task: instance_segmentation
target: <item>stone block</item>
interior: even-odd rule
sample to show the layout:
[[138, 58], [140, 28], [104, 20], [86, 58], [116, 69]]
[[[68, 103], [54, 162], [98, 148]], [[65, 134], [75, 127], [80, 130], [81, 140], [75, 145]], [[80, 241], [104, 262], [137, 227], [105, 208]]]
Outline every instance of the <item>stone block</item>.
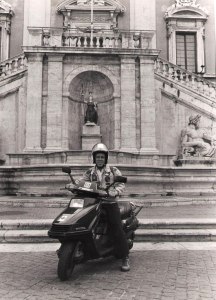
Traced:
[[87, 122], [83, 127], [83, 135], [89, 135], [87, 134], [94, 135], [100, 135], [100, 126], [96, 125], [96, 124], [91, 122]]
[[82, 150], [91, 150], [93, 146], [97, 143], [101, 142], [101, 137], [102, 137], [100, 133], [100, 126], [97, 125], [93, 123], [89, 122], [83, 126], [82, 143]]

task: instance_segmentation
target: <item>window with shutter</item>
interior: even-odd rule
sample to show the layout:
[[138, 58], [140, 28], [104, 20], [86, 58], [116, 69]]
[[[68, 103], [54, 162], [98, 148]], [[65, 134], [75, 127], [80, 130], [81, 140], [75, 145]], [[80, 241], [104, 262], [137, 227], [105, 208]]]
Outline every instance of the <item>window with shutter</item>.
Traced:
[[203, 7], [196, 3], [196, 0], [176, 0], [174, 4], [168, 7], [165, 14], [165, 19], [167, 27], [168, 51], [168, 60], [174, 64], [181, 65], [181, 67], [193, 72], [199, 73], [199, 72], [203, 71], [203, 66], [205, 66], [205, 24], [207, 21], [209, 13], [205, 7]]
[[178, 65], [192, 72], [197, 72], [196, 63], [197, 58], [196, 57], [196, 34], [194, 33], [181, 32], [177, 32], [176, 35], [176, 59], [177, 65]]

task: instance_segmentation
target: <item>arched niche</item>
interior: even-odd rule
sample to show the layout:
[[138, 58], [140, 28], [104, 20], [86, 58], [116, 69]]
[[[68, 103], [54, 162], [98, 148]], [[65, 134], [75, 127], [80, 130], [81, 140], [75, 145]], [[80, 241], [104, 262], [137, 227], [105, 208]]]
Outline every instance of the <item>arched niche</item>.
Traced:
[[171, 63], [177, 64], [177, 60], [176, 53], [177, 53], [176, 38], [179, 33], [193, 35], [195, 39], [196, 47], [196, 72], [201, 72], [202, 68], [205, 64], [205, 57], [204, 53], [205, 45], [205, 24], [208, 18], [208, 13], [206, 9], [198, 4], [196, 4], [196, 0], [176, 0], [174, 4], [168, 8], [165, 14], [165, 19], [167, 28], [168, 48], [168, 58]]
[[69, 149], [74, 150], [81, 149], [81, 143], [82, 127], [84, 124], [84, 119], [86, 108], [86, 103], [89, 99], [89, 94], [92, 93], [93, 101], [97, 103], [98, 115], [98, 124], [100, 127], [102, 138], [102, 140], [111, 150], [114, 146], [114, 125], [115, 121], [114, 116], [114, 99], [113, 97], [114, 89], [113, 85], [111, 81], [107, 76], [102, 73], [95, 71], [85, 71], [80, 73], [75, 77], [72, 80], [69, 85], [69, 119], [68, 123], [69, 137]]

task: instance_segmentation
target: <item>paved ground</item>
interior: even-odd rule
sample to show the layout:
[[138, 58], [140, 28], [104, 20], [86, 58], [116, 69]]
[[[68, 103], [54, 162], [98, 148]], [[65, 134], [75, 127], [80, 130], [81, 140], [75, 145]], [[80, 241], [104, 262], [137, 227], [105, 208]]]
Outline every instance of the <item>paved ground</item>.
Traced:
[[145, 251], [133, 250], [130, 255], [131, 261], [131, 271], [126, 273], [119, 272], [120, 261], [110, 258], [89, 262], [83, 265], [80, 265], [75, 268], [72, 278], [66, 282], [60, 282], [56, 275], [57, 257], [54, 251], [42, 252], [34, 252], [0, 253], [0, 299], [5, 300], [14, 299], [18, 300], [65, 299], [115, 299], [128, 300], [175, 299], [179, 300], [184, 299], [192, 299], [196, 300], [207, 299], [216, 299], [216, 251], [201, 251], [157, 250]]
[[[136, 244], [130, 255], [131, 263], [131, 271], [127, 273], [119, 272], [120, 261], [110, 258], [90, 262], [77, 266], [71, 279], [67, 282], [60, 282], [56, 273], [58, 260], [55, 251], [59, 244], [40, 244], [32, 245], [0, 244], [0, 300], [25, 300], [50, 299], [54, 300], [61, 299], [92, 299], [151, 300], [155, 299], [162, 300], [172, 299], [179, 300], [188, 300], [216, 299], [216, 243], [188, 243], [168, 243], [154, 244], [148, 243]], [[189, 205], [144, 207], [140, 214], [140, 218], [216, 218], [216, 205]], [[64, 208], [58, 207], [27, 207], [7, 205], [0, 205], [0, 220], [7, 219], [53, 219]]]

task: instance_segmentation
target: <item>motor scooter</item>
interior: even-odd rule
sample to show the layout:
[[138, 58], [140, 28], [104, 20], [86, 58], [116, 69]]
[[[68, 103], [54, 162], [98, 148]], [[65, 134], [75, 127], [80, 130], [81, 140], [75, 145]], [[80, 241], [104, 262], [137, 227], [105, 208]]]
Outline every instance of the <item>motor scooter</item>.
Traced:
[[[59, 259], [57, 270], [57, 274], [61, 281], [67, 280], [71, 275], [76, 264], [84, 262], [88, 260], [96, 259], [109, 256], [114, 256], [119, 259], [118, 253], [116, 253], [112, 236], [110, 233], [109, 222], [107, 222], [105, 206], [109, 201], [116, 201], [108, 196], [108, 191], [115, 183], [120, 182], [126, 183], [127, 177], [119, 176], [114, 177], [114, 182], [108, 186], [101, 196], [101, 191], [97, 187], [97, 182], [86, 182], [82, 180], [76, 182], [71, 174], [71, 170], [69, 167], [65, 167], [61, 170], [69, 175], [75, 188], [69, 189], [73, 194], [73, 195], [67, 207], [54, 220], [48, 234], [50, 238], [58, 239], [61, 245], [57, 252]], [[129, 249], [133, 248], [133, 243], [135, 235], [135, 231], [138, 227], [139, 223], [136, 217], [142, 208], [143, 206], [135, 205], [127, 201], [118, 201], [123, 227], [128, 243]]]

